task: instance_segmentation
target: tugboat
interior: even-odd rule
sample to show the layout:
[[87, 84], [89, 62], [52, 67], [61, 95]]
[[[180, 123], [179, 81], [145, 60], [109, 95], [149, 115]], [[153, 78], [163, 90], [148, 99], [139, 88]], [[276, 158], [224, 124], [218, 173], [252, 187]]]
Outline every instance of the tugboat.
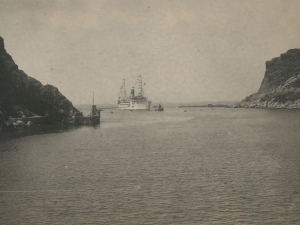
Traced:
[[155, 107], [155, 111], [164, 111], [164, 109], [161, 105], [160, 103], [156, 109]]
[[77, 112], [75, 115], [74, 120], [74, 124], [79, 125], [93, 125], [100, 124], [100, 111], [102, 111], [101, 109], [97, 109], [96, 105], [94, 105], [94, 91], [93, 94], [93, 103], [92, 107], [91, 112], [88, 116], [83, 116], [83, 112]]

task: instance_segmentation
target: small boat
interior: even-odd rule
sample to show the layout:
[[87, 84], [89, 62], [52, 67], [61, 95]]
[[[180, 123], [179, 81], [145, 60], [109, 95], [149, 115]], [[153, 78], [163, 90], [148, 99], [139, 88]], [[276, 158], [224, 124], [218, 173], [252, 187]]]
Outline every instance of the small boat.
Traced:
[[160, 103], [156, 109], [155, 107], [155, 111], [164, 111], [164, 109], [161, 105]]

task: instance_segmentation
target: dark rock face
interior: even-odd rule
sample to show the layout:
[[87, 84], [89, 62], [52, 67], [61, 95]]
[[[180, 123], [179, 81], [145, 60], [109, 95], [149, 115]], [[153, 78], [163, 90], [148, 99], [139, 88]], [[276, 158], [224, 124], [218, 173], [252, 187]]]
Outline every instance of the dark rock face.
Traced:
[[255, 108], [253, 107], [266, 108], [300, 108], [300, 49], [292, 49], [278, 57], [266, 62], [266, 69], [264, 78], [258, 92], [251, 95], [247, 97], [239, 103], [239, 106], [244, 107], [248, 107]]
[[46, 115], [59, 118], [65, 120], [73, 116], [78, 111], [66, 97], [61, 94], [56, 87], [49, 85], [43, 85], [35, 79], [29, 76], [21, 70], [20, 71], [12, 58], [6, 51], [4, 47], [4, 41], [2, 37], [0, 37], [0, 120], [6, 120], [9, 116], [16, 117], [21, 117], [38, 115], [42, 116]]

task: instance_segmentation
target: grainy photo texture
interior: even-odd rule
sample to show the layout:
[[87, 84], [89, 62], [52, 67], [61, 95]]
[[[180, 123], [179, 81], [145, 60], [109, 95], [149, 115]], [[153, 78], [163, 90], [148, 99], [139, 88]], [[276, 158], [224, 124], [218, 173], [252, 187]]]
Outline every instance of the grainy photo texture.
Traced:
[[177, 225], [250, 224], [295, 225], [300, 223], [300, 0], [292, 0], [78, 0], [0, 0], [0, 225], [27, 225], [54, 224], [59, 225], [106, 224], [110, 225], [172, 224]]

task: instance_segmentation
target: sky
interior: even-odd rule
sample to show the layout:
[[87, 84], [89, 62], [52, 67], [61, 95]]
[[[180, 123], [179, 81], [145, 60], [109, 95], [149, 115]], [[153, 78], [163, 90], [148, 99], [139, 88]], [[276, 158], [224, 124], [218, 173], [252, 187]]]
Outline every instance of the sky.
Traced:
[[6, 51], [11, 55], [20, 69], [44, 84], [54, 85], [74, 104], [91, 104], [92, 94], [94, 90], [96, 103], [116, 103], [122, 81], [125, 77], [127, 93], [140, 74], [143, 78], [145, 94], [150, 100], [159, 102], [239, 101], [258, 90], [265, 72], [265, 62], [293, 48], [300, 48], [300, 0], [243, 0], [120, 0], [53, 0], [49, 1], [25, 0], [0, 0], [0, 36], [4, 37]]

